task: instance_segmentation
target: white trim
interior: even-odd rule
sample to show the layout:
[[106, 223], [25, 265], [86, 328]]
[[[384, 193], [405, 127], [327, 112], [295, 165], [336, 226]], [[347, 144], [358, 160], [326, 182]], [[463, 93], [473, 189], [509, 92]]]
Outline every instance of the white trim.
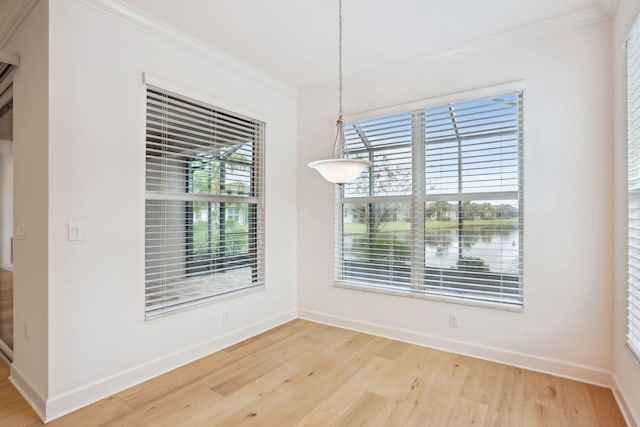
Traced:
[[142, 80], [144, 84], [175, 93], [182, 96], [220, 108], [266, 123], [268, 122], [267, 118], [264, 114], [249, 110], [245, 107], [226, 100], [221, 99], [197, 89], [184, 86], [166, 79], [154, 75], [147, 72], [142, 72]]
[[266, 291], [266, 285], [264, 284], [257, 285], [228, 292], [216, 295], [200, 300], [185, 303], [175, 306], [168, 306], [163, 309], [157, 309], [150, 313], [145, 313], [145, 321], [151, 321], [155, 319], [171, 315], [180, 312], [190, 310], [194, 308], [227, 300], [232, 299], [251, 294]]
[[599, 4], [595, 3], [590, 5], [532, 23], [494, 33], [466, 44], [462, 48], [441, 53], [440, 58], [464, 54], [476, 54], [482, 50], [501, 48], [508, 45], [516, 45], [532, 39], [539, 38], [552, 34], [574, 30], [585, 26], [602, 22], [611, 19], [610, 11]]
[[297, 99], [297, 92], [294, 88], [251, 66], [242, 62], [202, 41], [172, 26], [167, 23], [125, 3], [120, 0], [80, 0], [85, 4], [99, 11], [115, 18], [133, 27], [143, 31], [164, 42], [178, 47], [197, 55], [220, 62], [234, 71], [245, 75], [266, 85], [291, 99]]
[[640, 415], [634, 413], [632, 408], [627, 404], [628, 400], [619, 385], [619, 381], [616, 374], [614, 372], [612, 375], [612, 391], [615, 399], [626, 422], [629, 427], [640, 427]]
[[9, 380], [23, 397], [30, 405], [34, 410], [41, 420], [45, 421], [46, 405], [45, 400], [29, 383], [26, 379], [16, 367], [14, 362], [11, 366]]
[[352, 122], [394, 114], [407, 112], [419, 109], [422, 109], [453, 102], [457, 102], [475, 98], [481, 98], [511, 92], [526, 91], [527, 85], [525, 79], [511, 82], [490, 86], [449, 94], [443, 95], [382, 108], [348, 115], [344, 117], [345, 122]]
[[411, 290], [405, 290], [398, 288], [384, 288], [362, 284], [334, 281], [334, 286], [338, 288], [348, 289], [352, 290], [377, 293], [408, 298], [420, 299], [478, 307], [521, 313], [524, 311], [523, 303], [516, 304], [502, 303], [501, 302], [476, 300], [445, 295], [440, 295], [433, 293], [419, 292]]
[[[476, 56], [481, 53], [499, 50], [511, 46], [523, 44], [530, 40], [538, 39], [549, 35], [566, 32], [590, 25], [610, 20], [609, 12], [603, 5], [593, 4], [588, 6], [530, 24], [512, 28], [488, 35], [445, 50], [428, 52], [420, 55], [396, 61], [377, 67], [367, 69], [356, 73], [344, 75], [347, 79], [376, 70], [395, 69], [399, 67], [416, 64], [426, 65], [458, 60], [467, 56]], [[302, 89], [326, 85], [329, 81], [308, 85]], [[619, 1], [617, 0], [600, 0], [604, 1]]]
[[283, 313], [272, 316], [229, 333], [162, 357], [152, 360], [110, 376], [77, 388], [50, 398], [47, 402], [46, 409], [46, 423], [51, 421], [99, 400], [189, 363], [281, 325], [296, 318], [296, 310], [290, 310]]
[[[436, 62], [475, 53], [481, 50], [493, 49], [520, 43], [529, 39], [569, 30], [611, 19], [619, 0], [600, 0], [600, 4], [594, 4], [530, 24], [498, 32], [454, 48], [442, 51], [433, 52], [384, 65], [378, 68], [393, 67], [417, 59], [422, 62]], [[275, 89], [292, 98], [297, 98], [297, 89], [261, 71], [238, 60], [218, 49], [120, 0], [80, 0], [85, 4], [169, 43], [189, 50], [194, 53], [221, 61], [234, 70], [239, 71], [263, 82]], [[329, 80], [306, 85], [305, 88], [326, 84]]]
[[20, 64], [20, 59], [18, 55], [10, 54], [6, 51], [0, 50], [0, 62], [11, 64], [17, 66]]
[[604, 14], [610, 19], [614, 17], [619, 5], [619, 0], [598, 0], [598, 2]]
[[[16, 31], [21, 25], [39, 0], [22, 0], [12, 2], [12, 7], [10, 6], [6, 12], [8, 14], [4, 17], [3, 22], [4, 26], [0, 28], [0, 48], [3, 48], [8, 42]], [[8, 62], [3, 59], [2, 62]], [[17, 63], [13, 65], [18, 65]]]
[[380, 324], [323, 313], [311, 310], [302, 309], [298, 311], [298, 318], [348, 329], [408, 343], [445, 351], [480, 359], [508, 365], [610, 388], [612, 383], [611, 371], [557, 359], [540, 356], [453, 339], [445, 337], [431, 335], [405, 329], [390, 327]]

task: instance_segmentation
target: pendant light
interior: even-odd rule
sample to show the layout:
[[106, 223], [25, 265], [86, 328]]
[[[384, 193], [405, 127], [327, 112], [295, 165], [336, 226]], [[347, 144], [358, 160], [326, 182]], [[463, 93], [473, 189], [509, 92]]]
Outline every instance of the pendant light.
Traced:
[[310, 162], [308, 166], [318, 171], [325, 180], [336, 184], [342, 184], [350, 182], [357, 178], [364, 170], [373, 165], [369, 161], [358, 159], [351, 159], [347, 158], [344, 136], [344, 127], [342, 97], [343, 88], [342, 81], [342, 0], [339, 0], [338, 28], [339, 36], [339, 68], [338, 72], [339, 82], [339, 94], [338, 99], [339, 107], [338, 118], [336, 122], [336, 137], [334, 145], [334, 158]]

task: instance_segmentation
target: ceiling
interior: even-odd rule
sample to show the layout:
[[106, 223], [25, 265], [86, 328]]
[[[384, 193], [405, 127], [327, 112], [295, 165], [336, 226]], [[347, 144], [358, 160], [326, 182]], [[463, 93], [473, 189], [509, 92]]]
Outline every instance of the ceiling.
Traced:
[[[254, 67], [297, 89], [337, 78], [337, 0], [120, 0], [118, 1], [161, 20]], [[344, 73], [350, 74], [382, 66], [416, 56], [436, 53], [463, 46], [471, 41], [587, 8], [601, 10], [604, 15], [611, 15], [617, 0], [459, 0], [453, 1], [431, 0], [343, 0], [344, 39]]]
[[[337, 0], [96, 0], [120, 5], [151, 17], [179, 30], [296, 89], [307, 87], [337, 78]], [[348, 75], [424, 55], [435, 55], [468, 46], [470, 42], [558, 17], [585, 12], [611, 17], [619, 0], [343, 0], [344, 40], [344, 74]], [[33, 7], [38, 0], [0, 0], [0, 49]]]

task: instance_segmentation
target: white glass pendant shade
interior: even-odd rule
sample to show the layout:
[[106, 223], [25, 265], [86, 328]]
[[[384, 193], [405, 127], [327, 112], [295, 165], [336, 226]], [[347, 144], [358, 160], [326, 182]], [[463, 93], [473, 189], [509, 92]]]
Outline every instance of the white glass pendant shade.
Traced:
[[308, 166], [318, 171], [325, 180], [337, 184], [342, 184], [350, 182], [357, 178], [364, 170], [372, 165], [372, 163], [368, 161], [359, 159], [327, 159], [310, 162]]

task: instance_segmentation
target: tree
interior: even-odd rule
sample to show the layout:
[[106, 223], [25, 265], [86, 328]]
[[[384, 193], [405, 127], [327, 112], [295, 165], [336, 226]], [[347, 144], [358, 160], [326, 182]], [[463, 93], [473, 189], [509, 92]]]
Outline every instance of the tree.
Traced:
[[444, 201], [435, 201], [427, 204], [426, 213], [427, 219], [440, 220], [448, 220], [451, 218], [449, 213], [454, 211], [454, 206], [448, 202]]

